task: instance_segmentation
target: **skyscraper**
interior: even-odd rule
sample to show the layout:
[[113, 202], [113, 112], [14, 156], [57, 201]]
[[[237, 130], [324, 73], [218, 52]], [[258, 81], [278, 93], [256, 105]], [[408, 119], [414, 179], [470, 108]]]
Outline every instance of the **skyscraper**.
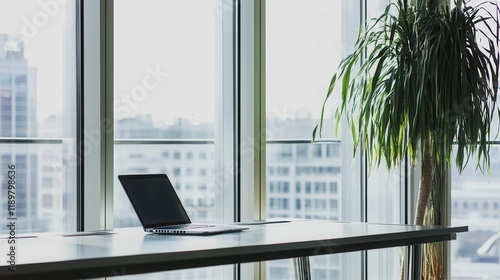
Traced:
[[36, 69], [29, 67], [28, 63], [24, 56], [24, 44], [20, 36], [8, 34], [0, 34], [0, 92], [1, 96], [0, 101], [1, 110], [0, 119], [0, 137], [32, 137], [36, 135]]
[[[20, 224], [19, 230], [25, 230], [32, 226], [36, 211], [37, 201], [36, 193], [38, 162], [36, 151], [25, 146], [7, 142], [9, 138], [23, 138], [34, 137], [36, 133], [36, 70], [30, 67], [24, 55], [24, 44], [20, 35], [0, 34], [0, 137], [6, 139], [0, 147], [0, 156], [2, 183], [2, 192], [7, 190], [6, 177], [8, 165], [14, 164], [16, 168], [16, 185], [17, 217], [26, 220]], [[7, 210], [2, 208], [2, 213]]]

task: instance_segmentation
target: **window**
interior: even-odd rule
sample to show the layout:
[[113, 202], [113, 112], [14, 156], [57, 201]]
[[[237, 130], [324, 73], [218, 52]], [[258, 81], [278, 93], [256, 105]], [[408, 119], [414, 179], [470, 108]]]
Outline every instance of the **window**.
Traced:
[[[452, 203], [457, 203], [462, 207], [452, 208], [452, 224], [467, 224], [469, 228], [468, 232], [460, 235], [454, 242], [451, 242], [452, 251], [451, 262], [451, 269], [452, 277], [460, 278], [465, 276], [473, 278], [486, 277], [492, 278], [499, 277], [500, 266], [499, 253], [499, 242], [488, 243], [489, 239], [494, 237], [500, 230], [498, 223], [500, 194], [500, 173], [495, 171], [500, 170], [500, 142], [495, 142], [490, 151], [491, 161], [491, 175], [483, 174], [475, 168], [474, 159], [474, 155], [461, 175], [456, 169], [452, 167], [451, 196]], [[497, 124], [498, 120], [494, 122]]]
[[331, 182], [330, 185], [330, 193], [335, 194], [337, 193], [337, 182]]
[[289, 182], [285, 181], [281, 182], [280, 183], [280, 192], [283, 193], [289, 193]]
[[311, 182], [305, 182], [305, 193], [307, 194], [311, 193]]
[[[6, 175], [11, 166], [15, 166], [17, 194], [17, 233], [54, 231], [61, 232], [77, 230], [76, 202], [77, 183], [76, 160], [77, 153], [76, 140], [77, 112], [76, 87], [77, 67], [75, 50], [76, 46], [76, 1], [68, 0], [63, 4], [55, 1], [49, 12], [41, 1], [33, 0], [19, 1], [13, 0], [0, 2], [0, 170], [0, 190], [6, 193]], [[6, 210], [3, 206], [0, 210], [0, 217], [6, 217]], [[1, 227], [0, 234], [6, 233], [6, 227]]]
[[289, 175], [289, 168], [287, 167], [278, 167], [277, 170], [278, 175], [286, 176]]
[[43, 194], [42, 199], [42, 207], [45, 208], [52, 208], [53, 206], [53, 198], [51, 194]]
[[[234, 197], [235, 183], [228, 167], [234, 165], [234, 125], [235, 117], [233, 81], [233, 66], [235, 42], [233, 38], [233, 9], [223, 0], [209, 1], [204, 0], [184, 1], [144, 0], [114, 1], [114, 136], [114, 174], [126, 174], [132, 168], [143, 168], [143, 173], [157, 173], [165, 169], [191, 219], [198, 222], [235, 222]], [[114, 180], [114, 227], [140, 226], [139, 221], [119, 183]], [[217, 268], [206, 268], [204, 273], [207, 279], [232, 278], [216, 274]], [[178, 277], [171, 273], [166, 273], [165, 279], [191, 279], [196, 276], [182, 271]], [[128, 155], [139, 152], [144, 158], [126, 159]]]
[[322, 145], [320, 144], [312, 146], [314, 147], [313, 153], [313, 157], [317, 158], [321, 158], [322, 156]]
[[273, 167], [268, 167], [268, 171], [267, 174], [270, 175], [274, 175], [275, 171], [274, 173], [275, 168]]
[[309, 210], [307, 211], [311, 210], [312, 202], [311, 204], [311, 199], [307, 198], [309, 199], [305, 199], [305, 210]]
[[298, 158], [307, 158], [308, 154], [308, 150], [309, 146], [305, 145], [296, 145], [297, 157]]
[[272, 193], [276, 192], [275, 191], [275, 182], [271, 181], [269, 183], [269, 191]]
[[[197, 1], [131, 0], [114, 2], [113, 98], [114, 122], [114, 149], [114, 174], [166, 172], [194, 221], [232, 222], [234, 217], [235, 178], [239, 171], [234, 165], [234, 128], [238, 129], [233, 92], [237, 85], [233, 78], [237, 45], [232, 1]], [[352, 161], [350, 140], [334, 135], [330, 118], [325, 125], [324, 143], [310, 143], [312, 130], [318, 119], [326, 88], [338, 62], [345, 54], [358, 30], [361, 7], [356, 1], [308, 0], [266, 0], [265, 5], [265, 72], [266, 112], [267, 192], [268, 216], [283, 217], [399, 222], [400, 178], [403, 173], [393, 174], [382, 169], [368, 177], [368, 218], [361, 215], [359, 162]], [[0, 176], [6, 173], [5, 166], [15, 163], [19, 177], [18, 184], [25, 189], [19, 195], [20, 231], [76, 231], [77, 171], [77, 125], [77, 121], [76, 78], [76, 0], [50, 1], [59, 8], [52, 17], [38, 0], [5, 0], [0, 11], [0, 143]], [[481, 197], [462, 197], [468, 190], [465, 182], [464, 187], [453, 190], [454, 219], [489, 222], [500, 215], [500, 207], [496, 197], [486, 203], [482, 190], [475, 192]], [[361, 259], [358, 253], [354, 257], [342, 256], [312, 258], [315, 278], [359, 279], [347, 265]], [[118, 182], [114, 181], [112, 191], [114, 198], [114, 227], [138, 226], [139, 222]], [[218, 278], [219, 274], [202, 270], [172, 273], [170, 279], [186, 277]], [[267, 266], [269, 275], [293, 275], [288, 265], [273, 261]], [[480, 263], [461, 246], [457, 251], [455, 261], [469, 260], [473, 265]], [[371, 0], [365, 10], [370, 14], [384, 7], [387, 1]], [[395, 268], [394, 259], [377, 257], [369, 262]], [[88, 140], [94, 148], [92, 131], [87, 131]], [[390, 274], [377, 274], [380, 279], [393, 279]], [[25, 18], [35, 29], [20, 25]], [[327, 116], [331, 116], [336, 100], [328, 109]], [[15, 142], [27, 137], [32, 144]], [[15, 138], [14, 144], [7, 143], [6, 138]], [[91, 171], [87, 170], [88, 176], [99, 177]], [[473, 236], [471, 241], [486, 237]], [[474, 235], [480, 231], [474, 224]], [[49, 23], [40, 22], [47, 16]], [[474, 207], [476, 214], [468, 213]]]
[[338, 208], [338, 201], [335, 199], [331, 199], [330, 202], [330, 209], [333, 210], [337, 210]]
[[202, 159], [203, 160], [207, 158], [207, 156], [206, 152], [200, 152], [199, 155], [199, 159]]
[[332, 158], [339, 157], [340, 155], [340, 151], [339, 146], [332, 143], [333, 144], [327, 144], [326, 147], [326, 157], [328, 158]]
[[206, 168], [200, 168], [199, 171], [199, 176], [203, 177], [207, 176], [207, 173]]
[[[287, 198], [295, 200], [286, 213], [275, 208], [267, 211], [267, 217], [280, 216], [302, 218], [325, 217], [327, 204], [332, 194], [326, 192], [326, 186], [334, 182], [341, 185], [342, 176], [333, 176], [326, 171], [336, 166], [341, 174], [342, 159], [340, 152], [342, 143], [334, 137], [332, 123], [326, 120], [324, 137], [327, 143], [310, 143], [312, 132], [319, 119], [322, 103], [328, 88], [328, 84], [342, 55], [341, 45], [348, 43], [343, 41], [342, 30], [347, 27], [340, 8], [342, 1], [302, 0], [265, 0], [265, 40], [266, 128], [267, 135], [266, 160], [267, 180], [274, 178], [273, 168], [280, 168], [285, 161], [291, 172], [279, 180], [288, 180], [288, 185], [293, 186], [295, 181], [295, 188], [289, 188], [289, 192], [267, 190], [267, 200]], [[327, 265], [311, 264], [312, 274], [320, 279], [327, 279]], [[268, 262], [268, 279], [273, 267], [287, 267], [290, 273], [292, 268], [283, 261]], [[327, 152], [331, 145], [336, 146], [339, 153], [335, 156], [330, 152], [330, 159], [326, 160]], [[325, 115], [330, 116], [334, 106], [330, 103]], [[342, 216], [343, 210], [339, 206], [333, 215]], [[355, 275], [346, 275], [346, 278], [360, 278]], [[313, 260], [321, 261], [324, 257]]]
[[[323, 199], [315, 199], [315, 211], [318, 213], [323, 213], [327, 212], [326, 203], [327, 201]], [[332, 210], [337, 210], [336, 208], [334, 209], [332, 207]]]
[[323, 194], [327, 193], [326, 188], [326, 182], [316, 182], [315, 185], [315, 193], [318, 194]]
[[173, 169], [173, 175], [176, 176], [176, 177], [181, 175], [181, 169], [176, 167], [176, 168]]

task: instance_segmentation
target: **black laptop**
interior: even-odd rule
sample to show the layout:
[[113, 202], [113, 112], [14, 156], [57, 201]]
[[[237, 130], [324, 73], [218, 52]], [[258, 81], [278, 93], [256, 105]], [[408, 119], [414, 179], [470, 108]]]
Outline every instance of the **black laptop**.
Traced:
[[200, 224], [192, 223], [166, 174], [147, 174], [145, 175], [119, 175], [118, 177], [140, 220], [145, 231], [155, 233], [166, 234], [205, 235], [220, 233], [234, 232], [244, 230], [249, 228], [234, 225]]

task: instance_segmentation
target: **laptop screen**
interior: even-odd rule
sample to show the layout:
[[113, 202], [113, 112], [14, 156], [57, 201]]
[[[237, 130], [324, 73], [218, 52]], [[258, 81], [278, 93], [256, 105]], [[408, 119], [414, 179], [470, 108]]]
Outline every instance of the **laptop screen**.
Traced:
[[190, 220], [169, 179], [165, 174], [148, 174], [146, 175], [119, 175], [118, 177], [128, 196], [144, 228], [190, 223]]

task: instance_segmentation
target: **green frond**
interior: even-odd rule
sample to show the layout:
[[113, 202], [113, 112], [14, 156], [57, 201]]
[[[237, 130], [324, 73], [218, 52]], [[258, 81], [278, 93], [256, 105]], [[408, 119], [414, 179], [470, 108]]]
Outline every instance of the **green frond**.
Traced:
[[[342, 115], [346, 117], [356, 148], [362, 138], [370, 164], [380, 165], [383, 158], [389, 168], [397, 165], [407, 156], [414, 162], [423, 148], [423, 138], [429, 136], [432, 140], [430, 148], [439, 165], [450, 165], [454, 157], [460, 171], [464, 169], [473, 154], [477, 156], [478, 167], [489, 166], [490, 123], [500, 112], [497, 102], [500, 68], [500, 59], [498, 42], [500, 25], [498, 19], [500, 10], [495, 2], [486, 1], [473, 7], [468, 5], [467, 1], [457, 0], [455, 9], [445, 5], [437, 9], [429, 9], [423, 0], [410, 3], [403, 0], [399, 0], [387, 6], [382, 14], [361, 28], [353, 52], [341, 61], [336, 74], [332, 77], [321, 113], [321, 121], [313, 132], [313, 140], [323, 128], [324, 111], [336, 85], [341, 87], [341, 106], [336, 110], [335, 121], [337, 127]], [[456, 155], [452, 149], [456, 143]]]

